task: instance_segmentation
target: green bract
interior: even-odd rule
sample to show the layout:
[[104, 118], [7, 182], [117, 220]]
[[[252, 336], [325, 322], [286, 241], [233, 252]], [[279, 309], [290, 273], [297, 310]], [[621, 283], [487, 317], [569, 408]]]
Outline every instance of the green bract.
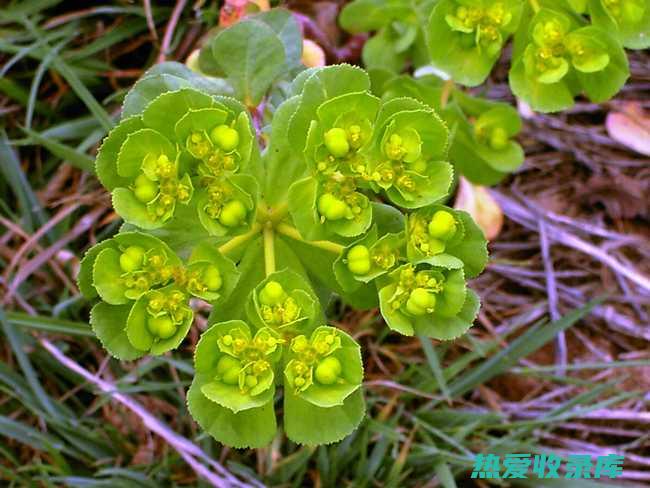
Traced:
[[452, 135], [449, 152], [449, 158], [456, 170], [472, 182], [479, 184], [492, 184], [498, 182], [507, 174], [517, 169], [524, 162], [524, 154], [522, 148], [514, 139], [521, 129], [521, 120], [516, 110], [505, 103], [494, 102], [471, 96], [457, 89], [451, 91], [444, 109], [440, 106], [444, 83], [437, 76], [428, 75], [416, 79], [405, 76], [396, 76], [385, 81], [382, 87], [382, 99], [387, 100], [403, 97], [415, 98], [439, 112], [449, 128]]
[[513, 60], [510, 75], [510, 85], [514, 94], [526, 101], [533, 109], [543, 111], [557, 111], [571, 106], [575, 95], [583, 93], [593, 102], [603, 102], [618, 92], [629, 76], [629, 70], [626, 56], [618, 42], [605, 31], [593, 26], [582, 26], [581, 18], [576, 18], [568, 12], [546, 8], [542, 8], [533, 17], [526, 32], [515, 38], [515, 52], [519, 53]]
[[[199, 57], [200, 75], [172, 62], [153, 67], [126, 95], [122, 119], [103, 141], [97, 157], [97, 174], [112, 195], [115, 210], [125, 221], [118, 234], [90, 249], [81, 263], [78, 285], [85, 296], [98, 301], [91, 311], [91, 326], [108, 351], [123, 361], [177, 349], [193, 325], [193, 302], [201, 300], [211, 305], [211, 313], [194, 351], [195, 374], [187, 396], [188, 410], [200, 425], [219, 442], [236, 447], [259, 447], [269, 444], [277, 432], [275, 405], [280, 393], [283, 399], [283, 431], [295, 442], [312, 445], [340, 441], [357, 427], [365, 413], [362, 389], [363, 371], [360, 347], [348, 333], [328, 325], [323, 312], [334, 293], [357, 308], [379, 307], [390, 328], [399, 332], [445, 339], [456, 337], [472, 324], [479, 300], [466, 286], [466, 278], [478, 275], [487, 261], [485, 238], [468, 214], [443, 206], [454, 178], [448, 158], [451, 131], [465, 130], [481, 164], [490, 165], [499, 176], [515, 165], [512, 137], [519, 131], [518, 119], [503, 105], [483, 105], [464, 95], [452, 94], [449, 110], [431, 102], [429, 86], [404, 84], [402, 93], [372, 95], [368, 73], [349, 64], [304, 70], [299, 67], [301, 38], [293, 17], [285, 11], [274, 10], [248, 19], [208, 40]], [[451, 117], [451, 106], [461, 108], [466, 119]], [[389, 28], [398, 30], [415, 19], [398, 20]], [[412, 35], [407, 27], [402, 48], [407, 49]]]
[[484, 82], [500, 54], [504, 44], [519, 26], [523, 5], [522, 0], [504, 0], [500, 1], [484, 0], [440, 0], [434, 7], [427, 28], [429, 50], [432, 62], [438, 67], [448, 73], [455, 81], [468, 86], [475, 86]]
[[420, 19], [425, 18], [436, 0], [355, 0], [345, 5], [339, 18], [340, 25], [346, 30], [353, 33], [376, 31], [375, 35], [364, 44], [362, 58], [365, 66], [369, 69], [376, 69], [400, 72], [409, 60], [413, 60], [417, 67], [427, 63], [427, 51], [424, 34], [420, 25]]
[[442, 340], [448, 340], [460, 336], [471, 326], [478, 312], [479, 302], [474, 292], [466, 287], [464, 274], [460, 263], [451, 261], [430, 265], [427, 260], [423, 260], [418, 264], [406, 264], [389, 274], [379, 292], [382, 315], [391, 329], [406, 335], [423, 335]]
[[650, 47], [650, 3], [646, 0], [589, 0], [588, 9], [593, 21], [594, 25], [610, 32], [615, 32], [625, 48], [632, 49], [645, 49]]

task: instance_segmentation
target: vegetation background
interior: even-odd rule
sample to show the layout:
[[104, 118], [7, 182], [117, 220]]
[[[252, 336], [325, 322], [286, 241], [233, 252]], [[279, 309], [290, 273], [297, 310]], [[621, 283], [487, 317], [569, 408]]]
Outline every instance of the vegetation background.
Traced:
[[[331, 321], [355, 335], [365, 351], [367, 418], [356, 432], [338, 444], [316, 448], [293, 445], [280, 434], [268, 449], [238, 451], [222, 447], [198, 429], [186, 410], [184, 394], [192, 378], [192, 353], [207, 314], [197, 303], [198, 322], [181, 349], [165, 356], [124, 364], [109, 358], [87, 325], [89, 307], [74, 283], [80, 257], [89, 246], [115, 233], [120, 223], [107, 194], [93, 175], [93, 155], [99, 142], [119, 116], [120, 102], [132, 83], [150, 66], [160, 60], [184, 60], [219, 19], [221, 1], [163, 2], [27, 0], [0, 3], [0, 478], [0, 486], [150, 487], [169, 486], [419, 486], [487, 486], [489, 480], [469, 480], [474, 453], [543, 452], [626, 455], [624, 474], [610, 486], [650, 486], [650, 117], [650, 52], [629, 52], [632, 77], [617, 98], [601, 106], [582, 102], [557, 116], [522, 113], [526, 124], [520, 140], [528, 156], [522, 169], [490, 191], [506, 218], [500, 233], [490, 244], [491, 261], [486, 272], [473, 283], [484, 303], [476, 325], [465, 338], [447, 344], [390, 334], [375, 311], [357, 312], [338, 302], [330, 305]], [[358, 63], [364, 36], [351, 37], [337, 29], [336, 15], [344, 1], [283, 1], [296, 14], [306, 36], [322, 46], [328, 63]], [[479, 91], [494, 99], [512, 101], [504, 62]], [[233, 15], [245, 0], [226, 1], [224, 16]], [[571, 483], [571, 487], [597, 485], [593, 480]], [[584, 306], [597, 296], [605, 300]]]

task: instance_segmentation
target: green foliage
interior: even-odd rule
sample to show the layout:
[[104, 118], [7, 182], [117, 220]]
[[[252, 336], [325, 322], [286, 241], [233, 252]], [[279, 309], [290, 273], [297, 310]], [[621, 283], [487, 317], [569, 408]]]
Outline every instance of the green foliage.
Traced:
[[[452, 340], [471, 326], [478, 309], [478, 298], [466, 285], [466, 278], [478, 275], [487, 262], [486, 240], [469, 215], [442, 205], [452, 184], [453, 170], [448, 158], [450, 131], [433, 104], [404, 96], [378, 98], [370, 93], [370, 79], [364, 70], [347, 65], [306, 70], [297, 75], [271, 118], [268, 146], [260, 151], [259, 135], [247, 110], [271, 95], [280, 79], [289, 79], [297, 64], [295, 27], [285, 11], [271, 11], [221, 31], [207, 44], [225, 79], [186, 72], [173, 63], [156, 67], [132, 88], [125, 100], [125, 117], [107, 136], [98, 153], [96, 167], [101, 182], [112, 192], [114, 209], [127, 222], [120, 233], [89, 250], [82, 262], [78, 285], [87, 297], [101, 300], [92, 310], [93, 329], [108, 351], [120, 360], [162, 354], [180, 346], [195, 318], [189, 298], [201, 299], [213, 306], [208, 325], [195, 350], [195, 374], [188, 395], [188, 409], [203, 428], [222, 443], [237, 447], [258, 447], [268, 444], [277, 430], [274, 411], [276, 394], [283, 391], [285, 431], [290, 439], [303, 444], [332, 443], [348, 435], [362, 420], [365, 410], [361, 388], [363, 369], [360, 347], [349, 334], [327, 324], [323, 312], [332, 291], [362, 308], [379, 306], [391, 330]], [[493, 131], [504, 130], [499, 150], [518, 129], [505, 108], [480, 106], [476, 133], [494, 146]], [[209, 86], [223, 86], [241, 101], [214, 92]], [[381, 198], [397, 207], [378, 203]]]
[[[509, 77], [511, 89], [516, 96], [530, 105], [533, 110], [552, 112], [572, 107], [576, 96], [583, 95], [595, 102], [603, 102], [613, 97], [629, 77], [628, 61], [623, 48], [642, 49], [650, 46], [650, 4], [645, 0], [597, 0], [541, 1], [505, 0], [495, 2], [486, 0], [440, 0], [420, 2], [355, 0], [344, 8], [340, 17], [341, 25], [350, 32], [376, 31], [374, 35], [366, 44], [363, 55], [364, 63], [380, 79], [385, 79], [389, 73], [399, 74], [411, 63], [415, 68], [429, 64], [444, 72], [456, 83], [472, 87], [485, 82], [510, 38], [515, 37]], [[510, 152], [500, 172], [510, 172], [516, 153]], [[462, 153], [469, 155], [474, 148], [465, 148]], [[481, 159], [487, 159], [486, 154], [478, 154]]]

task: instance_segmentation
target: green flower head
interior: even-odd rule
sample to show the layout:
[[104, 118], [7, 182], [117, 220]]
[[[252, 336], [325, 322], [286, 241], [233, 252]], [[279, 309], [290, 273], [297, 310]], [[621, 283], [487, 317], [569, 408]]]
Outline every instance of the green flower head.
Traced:
[[[179, 216], [179, 205], [195, 208], [201, 224], [213, 235], [236, 234], [250, 224], [249, 212], [254, 208], [257, 195], [256, 183], [249, 176], [238, 173], [247, 168], [257, 149], [249, 116], [242, 105], [231, 99], [210, 96], [189, 87], [161, 94], [147, 104], [139, 115], [124, 119], [108, 136], [100, 149], [97, 160], [97, 172], [104, 185], [112, 191], [114, 208], [127, 222], [144, 229], [153, 229], [165, 226]], [[182, 218], [186, 219], [187, 211]]]
[[450, 74], [454, 80], [469, 86], [481, 84], [486, 78], [500, 54], [502, 48], [509, 36], [513, 34], [518, 27], [522, 12], [523, 2], [516, 0], [493, 1], [485, 0], [442, 0], [435, 5], [427, 27], [429, 53], [434, 64]]
[[350, 336], [335, 328], [326, 326], [320, 326], [309, 337], [302, 335], [295, 337], [290, 344], [289, 360], [284, 371], [287, 388], [292, 388], [294, 394], [317, 406], [324, 407], [331, 407], [342, 404], [345, 399], [360, 387], [363, 372], [359, 347]]
[[207, 379], [201, 387], [201, 391], [206, 398], [236, 413], [245, 410], [258, 407], [270, 401], [274, 394], [275, 365], [280, 360], [282, 340], [278, 334], [269, 328], [261, 328], [253, 335], [248, 325], [244, 321], [234, 320], [213, 325], [201, 338], [195, 352], [195, 364], [197, 372]]
[[129, 314], [126, 325], [126, 334], [133, 347], [141, 351], [146, 351], [157, 356], [177, 347], [187, 334], [193, 320], [193, 313], [189, 306], [189, 296], [172, 284], [164, 288], [148, 291], [137, 299]]
[[[406, 335], [424, 335], [440, 339], [446, 339], [456, 337], [470, 327], [477, 309], [476, 297], [472, 292], [467, 290], [462, 268], [431, 266], [423, 261], [421, 265], [407, 264], [392, 272], [387, 283], [379, 292], [382, 315], [391, 329]], [[455, 266], [456, 263], [444, 263], [448, 266]]]
[[258, 328], [269, 327], [278, 332], [282, 337], [289, 339], [298, 332], [305, 333], [311, 330], [320, 313], [316, 297], [309, 284], [299, 274], [286, 269], [270, 275], [253, 290], [246, 306], [247, 314], [253, 324]]

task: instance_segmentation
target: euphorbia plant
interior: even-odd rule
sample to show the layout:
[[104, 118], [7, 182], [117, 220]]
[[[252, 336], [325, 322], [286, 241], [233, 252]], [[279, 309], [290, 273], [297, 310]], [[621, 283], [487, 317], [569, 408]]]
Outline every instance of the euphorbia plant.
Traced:
[[[83, 260], [78, 284], [87, 297], [100, 299], [91, 312], [91, 326], [108, 351], [120, 360], [163, 354], [180, 346], [193, 324], [192, 300], [204, 300], [213, 310], [194, 352], [195, 375], [187, 396], [189, 412], [218, 441], [234, 447], [258, 447], [268, 444], [276, 434], [275, 401], [283, 398], [284, 429], [289, 439], [306, 444], [332, 443], [350, 434], [364, 417], [362, 354], [351, 334], [328, 324], [323, 311], [333, 293], [358, 308], [379, 307], [389, 327], [399, 333], [447, 340], [460, 336], [472, 325], [480, 304], [465, 281], [481, 272], [487, 260], [486, 239], [468, 214], [444, 206], [454, 173], [448, 160], [449, 130], [434, 108], [408, 96], [383, 100], [371, 94], [368, 74], [348, 64], [301, 71], [279, 96], [276, 83], [296, 66], [284, 64], [291, 44], [280, 36], [275, 12], [265, 28], [239, 24], [217, 36], [217, 46], [258, 45], [263, 38], [280, 49], [272, 55], [286, 70], [257, 70], [257, 58], [238, 70], [229, 64], [233, 57], [213, 56], [228, 80], [201, 77], [174, 63], [158, 66], [140, 80], [126, 97], [121, 122], [108, 134], [97, 155], [97, 175], [112, 195], [115, 210], [125, 221], [120, 233], [90, 249]], [[275, 102], [272, 113], [262, 113], [256, 105], [262, 99]], [[501, 145], [510, 133], [485, 136]], [[493, 130], [489, 112], [480, 130]], [[240, 100], [214, 92], [236, 93]]]

